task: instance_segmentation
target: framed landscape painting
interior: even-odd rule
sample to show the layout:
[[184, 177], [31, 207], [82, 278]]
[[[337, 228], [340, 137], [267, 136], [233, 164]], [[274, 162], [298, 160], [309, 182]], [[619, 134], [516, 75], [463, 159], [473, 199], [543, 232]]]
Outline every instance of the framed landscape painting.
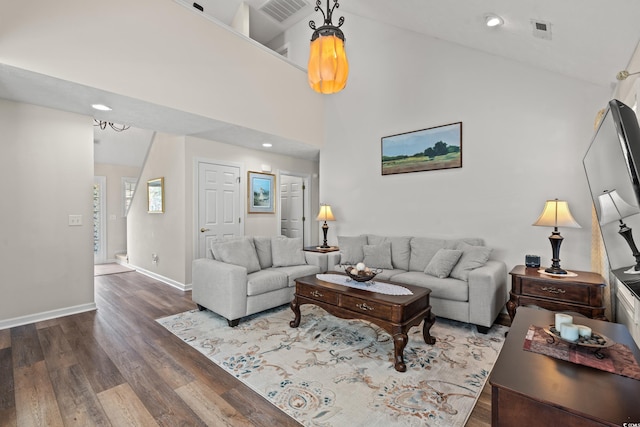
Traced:
[[249, 200], [248, 207], [248, 213], [275, 213], [275, 175], [271, 174], [248, 171], [248, 196]]
[[436, 170], [462, 167], [462, 122], [449, 124], [411, 132], [394, 135], [381, 138], [381, 151], [382, 155], [381, 168], [383, 175]]

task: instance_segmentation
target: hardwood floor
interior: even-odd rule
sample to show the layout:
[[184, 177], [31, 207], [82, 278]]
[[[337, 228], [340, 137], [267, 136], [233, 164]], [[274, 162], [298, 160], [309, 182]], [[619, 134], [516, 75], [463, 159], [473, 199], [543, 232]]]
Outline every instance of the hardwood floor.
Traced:
[[[159, 325], [154, 319], [196, 308], [189, 292], [182, 292], [135, 272], [95, 277], [97, 311], [70, 316], [4, 330], [0, 330], [0, 426], [193, 426], [297, 426], [301, 425]], [[491, 395], [487, 384], [466, 426], [490, 426]]]

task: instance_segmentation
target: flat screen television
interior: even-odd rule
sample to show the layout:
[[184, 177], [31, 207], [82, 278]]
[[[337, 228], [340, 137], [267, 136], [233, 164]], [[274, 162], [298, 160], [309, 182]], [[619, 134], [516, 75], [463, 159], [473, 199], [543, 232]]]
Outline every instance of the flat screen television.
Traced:
[[615, 99], [610, 101], [591, 143], [583, 159], [583, 163], [610, 266], [614, 275], [632, 291], [636, 298], [640, 298], [640, 255], [635, 242], [640, 242], [640, 182], [639, 178], [640, 152], [640, 130], [636, 114], [630, 107]]

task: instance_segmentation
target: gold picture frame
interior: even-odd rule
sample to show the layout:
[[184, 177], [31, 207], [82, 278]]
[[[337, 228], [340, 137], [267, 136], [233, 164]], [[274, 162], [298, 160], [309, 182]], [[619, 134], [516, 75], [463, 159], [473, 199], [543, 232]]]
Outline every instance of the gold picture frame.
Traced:
[[164, 205], [164, 177], [147, 180], [148, 212], [149, 213], [164, 213], [165, 206]]
[[272, 174], [249, 171], [248, 174], [248, 214], [263, 213], [271, 214], [275, 213], [275, 200], [276, 195], [275, 184], [275, 175]]

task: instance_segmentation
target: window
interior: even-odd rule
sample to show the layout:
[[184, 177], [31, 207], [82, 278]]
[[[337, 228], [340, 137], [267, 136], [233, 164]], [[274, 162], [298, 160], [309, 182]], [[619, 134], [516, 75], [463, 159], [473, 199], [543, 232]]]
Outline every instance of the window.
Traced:
[[122, 203], [123, 209], [123, 216], [126, 217], [128, 213], [129, 208], [134, 196], [137, 183], [137, 178], [127, 177], [122, 177], [122, 189], [123, 205]]

